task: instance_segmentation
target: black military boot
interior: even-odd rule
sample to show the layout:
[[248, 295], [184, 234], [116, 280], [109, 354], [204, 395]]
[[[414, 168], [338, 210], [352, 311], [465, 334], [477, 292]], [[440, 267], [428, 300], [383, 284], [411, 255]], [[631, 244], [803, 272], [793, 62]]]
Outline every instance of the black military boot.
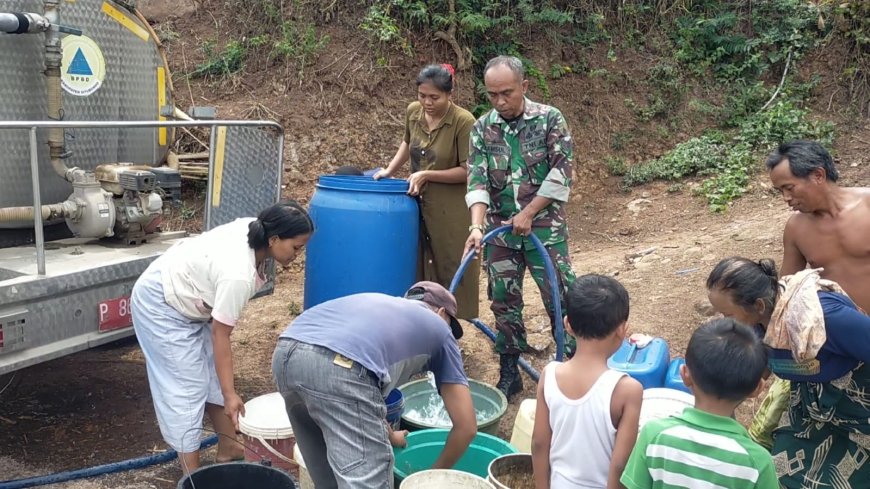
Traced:
[[506, 397], [509, 400], [514, 395], [522, 391], [523, 387], [522, 378], [518, 367], [519, 354], [500, 354], [500, 378], [496, 386]]

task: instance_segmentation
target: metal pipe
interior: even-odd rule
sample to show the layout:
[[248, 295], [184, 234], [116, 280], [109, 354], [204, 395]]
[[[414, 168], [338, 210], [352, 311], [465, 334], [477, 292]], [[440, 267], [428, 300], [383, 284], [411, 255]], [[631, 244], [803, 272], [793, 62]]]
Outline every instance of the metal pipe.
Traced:
[[33, 127], [42, 128], [81, 128], [85, 129], [102, 128], [136, 128], [159, 127], [213, 127], [222, 126], [255, 127], [267, 127], [275, 130], [284, 135], [284, 129], [280, 124], [274, 121], [262, 120], [203, 120], [181, 121], [159, 121], [155, 120], [141, 121], [65, 121], [0, 121], [0, 129], [29, 129]]
[[7, 13], [0, 13], [0, 32], [15, 34], [25, 33], [29, 28], [29, 20], [26, 18], [22, 18], [21, 14]]
[[[56, 29], [50, 29], [47, 33], [45, 43], [45, 71], [48, 101], [47, 106], [49, 119], [59, 121], [63, 119], [63, 108], [61, 78], [62, 50], [60, 31]], [[52, 127], [49, 132], [48, 141], [51, 165], [57, 174], [68, 181], [72, 182], [72, 174], [62, 160], [66, 154], [63, 128]], [[60, 12], [58, 6], [59, 0], [44, 0], [45, 17], [52, 25], [58, 25], [60, 20]]]
[[26, 12], [19, 13], [15, 12], [12, 13], [0, 13], [0, 32], [11, 34], [40, 33], [49, 30], [51, 26], [50, 22], [45, 18], [38, 14]]
[[278, 155], [279, 167], [277, 175], [277, 184], [279, 191], [279, 200], [281, 200], [281, 192], [283, 183], [284, 171], [283, 161], [284, 153], [284, 145], [285, 137], [283, 133], [280, 133], [278, 139]]
[[41, 202], [38, 162], [38, 152], [37, 131], [37, 127], [32, 127], [30, 131], [30, 154], [32, 183], [33, 199], [33, 215], [36, 251], [37, 255], [37, 271], [38, 275], [43, 276], [46, 274], [44, 236], [42, 213], [34, 211], [36, 209], [42, 209]]
[[217, 143], [217, 134], [219, 128], [216, 126], [211, 128], [209, 144], [209, 162], [208, 173], [209, 177], [207, 183], [205, 211], [205, 229], [210, 229], [211, 227], [210, 219], [212, 214], [213, 202], [213, 197], [215, 190], [215, 177], [216, 173], [215, 168], [215, 163]]

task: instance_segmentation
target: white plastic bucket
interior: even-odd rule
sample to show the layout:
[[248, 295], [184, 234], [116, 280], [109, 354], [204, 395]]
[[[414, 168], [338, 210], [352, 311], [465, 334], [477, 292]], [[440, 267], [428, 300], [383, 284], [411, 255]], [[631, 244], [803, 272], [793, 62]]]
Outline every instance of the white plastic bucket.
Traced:
[[494, 489], [494, 487], [485, 479], [475, 475], [455, 470], [441, 469], [434, 469], [417, 472], [404, 479], [400, 485], [400, 489], [440, 489], [451, 488], [474, 489]]
[[669, 388], [652, 388], [643, 390], [643, 402], [641, 406], [639, 425], [642, 427], [648, 422], [655, 419], [663, 418], [679, 414], [687, 407], [694, 407], [694, 396], [683, 391]]
[[239, 416], [239, 427], [245, 446], [245, 461], [257, 463], [265, 459], [270, 460], [273, 466], [287, 471], [298, 477], [298, 468], [293, 459], [293, 451], [295, 444], [295, 437], [286, 412], [285, 402], [280, 393], [273, 393], [255, 398], [245, 403], [245, 416]]

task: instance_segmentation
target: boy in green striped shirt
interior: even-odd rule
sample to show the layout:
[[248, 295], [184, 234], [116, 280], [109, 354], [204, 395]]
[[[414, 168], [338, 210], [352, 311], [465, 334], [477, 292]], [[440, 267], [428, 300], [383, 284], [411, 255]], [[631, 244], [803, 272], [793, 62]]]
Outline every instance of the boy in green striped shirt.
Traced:
[[690, 338], [686, 353], [686, 364], [682, 367], [681, 376], [695, 396], [695, 408], [686, 408], [680, 415], [648, 422], [642, 429], [620, 481], [628, 489], [673, 489], [680, 488], [703, 489], [778, 489], [779, 485], [771, 456], [765, 449], [751, 440], [747, 430], [731, 417], [735, 409], [744, 399], [757, 396], [762, 388], [762, 376], [767, 364], [767, 352], [761, 341], [750, 328], [729, 318], [713, 320], [699, 327]]

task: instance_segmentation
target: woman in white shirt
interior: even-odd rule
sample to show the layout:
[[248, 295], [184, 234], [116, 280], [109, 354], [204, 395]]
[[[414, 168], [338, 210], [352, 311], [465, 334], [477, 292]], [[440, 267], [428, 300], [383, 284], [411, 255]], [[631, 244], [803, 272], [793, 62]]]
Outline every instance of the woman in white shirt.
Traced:
[[274, 205], [262, 211], [257, 218], [242, 218], [220, 226], [176, 245], [152, 263], [137, 281], [132, 292], [132, 315], [135, 332], [145, 356], [149, 383], [162, 436], [171, 447], [176, 450], [185, 473], [198, 468], [203, 412], [207, 412], [219, 436], [217, 462], [241, 458], [243, 451], [235, 436], [239, 414], [244, 414], [244, 403], [235, 390], [230, 335], [246, 303], [264, 284], [267, 258], [286, 266], [293, 261], [309, 239], [315, 227], [306, 211], [294, 202]]

